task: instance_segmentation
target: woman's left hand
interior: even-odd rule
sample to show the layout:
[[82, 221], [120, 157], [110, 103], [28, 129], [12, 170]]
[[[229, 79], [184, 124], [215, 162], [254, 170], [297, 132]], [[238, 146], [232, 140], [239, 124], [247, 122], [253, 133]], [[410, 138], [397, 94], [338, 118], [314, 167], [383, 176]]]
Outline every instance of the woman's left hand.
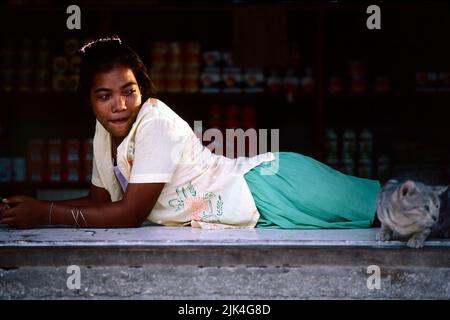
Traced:
[[4, 199], [4, 204], [6, 204], [11, 208], [3, 208], [1, 211], [0, 219], [0, 224], [7, 224], [11, 226], [24, 229], [33, 228], [48, 222], [48, 214], [49, 204], [43, 201], [37, 200], [31, 197], [25, 196], [12, 196]]

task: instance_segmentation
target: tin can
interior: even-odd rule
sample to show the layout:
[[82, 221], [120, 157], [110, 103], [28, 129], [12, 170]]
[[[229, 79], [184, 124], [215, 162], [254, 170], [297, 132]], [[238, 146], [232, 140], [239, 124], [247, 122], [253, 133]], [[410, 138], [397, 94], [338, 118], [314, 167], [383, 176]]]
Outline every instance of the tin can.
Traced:
[[153, 42], [151, 46], [151, 63], [153, 68], [159, 68], [164, 67], [167, 65], [167, 61], [168, 57], [167, 58], [168, 50], [168, 44], [164, 42]]
[[203, 70], [203, 72], [200, 76], [201, 86], [202, 84], [201, 92], [206, 93], [216, 93], [220, 92], [221, 84], [221, 76], [219, 68], [208, 68]]
[[69, 79], [67, 76], [58, 74], [55, 74], [53, 77], [53, 90], [59, 92], [66, 91], [69, 87]]
[[183, 80], [183, 91], [191, 93], [200, 91], [199, 90], [199, 71], [197, 67], [186, 67], [185, 72]]
[[182, 44], [183, 64], [186, 67], [194, 67], [198, 68], [200, 64], [200, 58], [201, 48], [199, 43], [197, 42], [186, 42]]
[[182, 63], [182, 61], [181, 46], [179, 42], [172, 42], [168, 44], [167, 61], [169, 68], [177, 68], [181, 67]]
[[176, 93], [181, 92], [183, 89], [182, 80], [183, 82], [183, 70], [181, 66], [177, 66], [171, 65], [168, 70], [167, 75], [167, 89], [166, 87], [167, 92]]
[[61, 74], [65, 73], [68, 69], [69, 65], [69, 61], [67, 57], [62, 56], [58, 56], [53, 59], [53, 71], [57, 74]]
[[223, 86], [224, 86], [223, 90], [224, 92], [235, 93], [242, 92], [242, 87], [243, 79], [242, 75], [241, 70], [240, 68], [236, 68], [226, 67], [228, 68], [224, 68], [223, 79]]
[[77, 54], [78, 50], [80, 46], [80, 41], [76, 38], [72, 38], [66, 38], [64, 42], [64, 53], [70, 56]]
[[166, 68], [164, 67], [152, 67], [150, 71], [150, 75], [153, 83], [159, 92], [165, 92], [167, 89], [167, 75]]

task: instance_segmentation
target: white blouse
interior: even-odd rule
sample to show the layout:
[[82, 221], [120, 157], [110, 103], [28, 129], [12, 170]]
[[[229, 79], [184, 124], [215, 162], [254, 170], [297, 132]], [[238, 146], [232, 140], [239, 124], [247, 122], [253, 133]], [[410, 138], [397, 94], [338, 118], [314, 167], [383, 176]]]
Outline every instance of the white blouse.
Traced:
[[[252, 157], [241, 157], [233, 159], [212, 153], [208, 148], [204, 147], [188, 124], [164, 103], [154, 98], [144, 103], [130, 132], [117, 149], [117, 168], [129, 183], [166, 183], [153, 209], [147, 218], [154, 223], [172, 226], [190, 225], [194, 227], [211, 228], [229, 228], [254, 227], [259, 219], [259, 212], [243, 175], [254, 167], [264, 162], [275, 160], [274, 155], [270, 152]], [[122, 193], [114, 174], [111, 162], [111, 141], [109, 133], [97, 122], [94, 144], [94, 161], [92, 183], [109, 191], [112, 199], [116, 201], [122, 199]]]

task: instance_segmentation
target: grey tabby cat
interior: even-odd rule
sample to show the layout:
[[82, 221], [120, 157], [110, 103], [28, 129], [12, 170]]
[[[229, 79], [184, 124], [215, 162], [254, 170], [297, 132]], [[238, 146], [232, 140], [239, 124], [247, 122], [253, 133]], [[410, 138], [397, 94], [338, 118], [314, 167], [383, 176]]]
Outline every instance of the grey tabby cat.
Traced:
[[383, 187], [377, 197], [377, 216], [381, 223], [381, 229], [376, 237], [377, 240], [386, 241], [391, 239], [394, 235], [402, 237], [409, 237], [407, 246], [413, 248], [422, 248], [428, 235], [449, 237], [450, 224], [449, 195], [445, 192], [449, 186], [430, 186], [417, 181], [409, 180], [402, 182], [398, 180], [390, 179]]

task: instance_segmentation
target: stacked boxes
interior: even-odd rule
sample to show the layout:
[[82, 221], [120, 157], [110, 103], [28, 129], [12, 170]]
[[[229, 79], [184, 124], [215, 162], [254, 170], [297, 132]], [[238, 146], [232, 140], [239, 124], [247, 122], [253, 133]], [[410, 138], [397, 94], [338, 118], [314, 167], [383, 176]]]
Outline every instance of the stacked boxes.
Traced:
[[371, 91], [377, 94], [384, 94], [391, 91], [391, 82], [388, 76], [384, 74], [373, 75], [372, 79], [369, 76], [369, 69], [365, 62], [354, 60], [350, 62], [347, 76], [345, 76], [340, 73], [333, 74], [330, 78], [329, 83], [329, 88], [328, 90], [330, 94], [340, 94], [344, 93], [361, 94], [366, 94]]
[[29, 142], [28, 151], [28, 178], [30, 181], [39, 182], [44, 181], [44, 141], [41, 139], [36, 139]]
[[416, 72], [416, 92], [450, 92], [450, 72], [436, 72]]
[[63, 155], [62, 153], [63, 151], [62, 139], [52, 139], [47, 142], [46, 162], [48, 169], [46, 180], [52, 182], [61, 182], [63, 179], [62, 167]]
[[[244, 154], [239, 154], [238, 141], [237, 137], [232, 141], [227, 139], [227, 129], [238, 130], [243, 130], [246, 134], [248, 129], [257, 129], [257, 116], [255, 107], [251, 104], [238, 105], [234, 104], [230, 104], [222, 106], [216, 104], [209, 106], [207, 125], [206, 129], [214, 128], [220, 130], [224, 141], [218, 141], [221, 139], [213, 139], [213, 141], [203, 140], [203, 143], [209, 147], [213, 152], [217, 153], [218, 149], [222, 151], [221, 155], [228, 155], [227, 151], [235, 157], [240, 156], [251, 156], [256, 154], [250, 154], [256, 150], [250, 150], [250, 139], [245, 139]], [[234, 143], [234, 149], [232, 146]]]
[[[36, 182], [91, 182], [93, 154], [92, 143], [92, 139], [87, 139], [83, 140], [77, 139], [52, 139], [45, 141], [41, 139], [37, 139], [29, 141], [28, 152], [28, 180]], [[23, 172], [26, 170], [21, 162], [21, 158], [13, 158], [13, 163], [17, 162], [18, 170], [17, 176], [23, 176]]]
[[[201, 83], [201, 93], [217, 93], [221, 91], [222, 81], [221, 65], [222, 63], [222, 56], [221, 52], [217, 51], [207, 51], [202, 54], [203, 59], [203, 63], [204, 67], [200, 77]], [[231, 87], [234, 85], [231, 72], [229, 77], [230, 77], [227, 81]]]
[[64, 43], [64, 54], [54, 57], [53, 62], [53, 66], [52, 87], [54, 91], [75, 91], [77, 87], [79, 75], [79, 70], [80, 66], [81, 58], [77, 53], [78, 49], [80, 45], [78, 39], [72, 38], [67, 38]]
[[200, 57], [200, 44], [196, 42], [156, 42], [151, 45], [151, 77], [158, 91], [174, 93], [185, 92], [197, 92], [198, 88]]
[[298, 92], [310, 94], [314, 92], [315, 86], [315, 79], [311, 68], [304, 68], [301, 75], [298, 65], [290, 67], [284, 70], [271, 70], [269, 74], [262, 68], [251, 68], [243, 69], [235, 65], [232, 53], [228, 51], [212, 50], [201, 51], [201, 45], [197, 42], [154, 42], [151, 46], [151, 78], [158, 91], [163, 92], [175, 93], [186, 92], [191, 93], [195, 92], [210, 93], [239, 93], [244, 92], [248, 93], [277, 92], [293, 93]]
[[65, 154], [66, 172], [65, 177], [65, 181], [72, 182], [76, 182], [80, 181], [81, 177], [80, 145], [80, 141], [77, 139], [70, 139], [66, 141]]
[[20, 40], [9, 38], [3, 38], [0, 44], [0, 90], [4, 92], [11, 92], [15, 90], [19, 92], [46, 92], [50, 89], [57, 92], [66, 91], [74, 91], [77, 87], [79, 75], [79, 69], [81, 58], [78, 54], [78, 50], [80, 46], [79, 40], [75, 38], [69, 38], [65, 39], [61, 53], [56, 54], [50, 50], [49, 41], [47, 38], [34, 39], [28, 38], [24, 38]]

